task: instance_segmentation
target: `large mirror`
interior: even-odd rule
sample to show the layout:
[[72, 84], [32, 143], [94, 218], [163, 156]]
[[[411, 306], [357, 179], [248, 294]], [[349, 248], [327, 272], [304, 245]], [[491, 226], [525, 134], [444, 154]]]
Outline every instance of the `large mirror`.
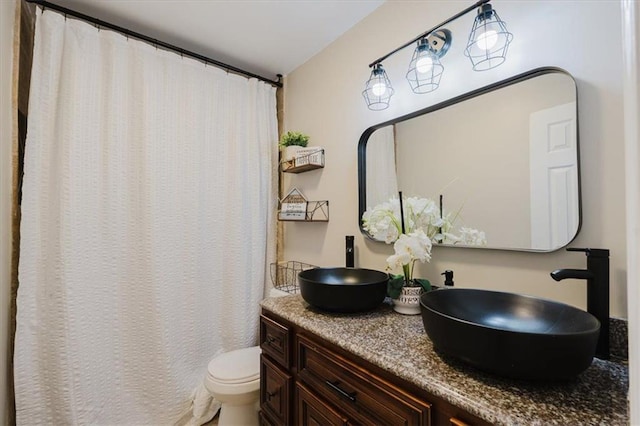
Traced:
[[[557, 68], [540, 68], [465, 94], [426, 109], [371, 127], [363, 133], [358, 146], [359, 186], [359, 221], [361, 229], [369, 238], [376, 239], [363, 228], [361, 220], [365, 212], [403, 193], [403, 197], [430, 198], [440, 206], [440, 210], [454, 219], [452, 233], [464, 228], [483, 232], [484, 240], [475, 247], [511, 250], [548, 252], [562, 248], [571, 242], [578, 233], [581, 221], [576, 83], [569, 73]], [[473, 244], [452, 240], [441, 244], [469, 247]]]

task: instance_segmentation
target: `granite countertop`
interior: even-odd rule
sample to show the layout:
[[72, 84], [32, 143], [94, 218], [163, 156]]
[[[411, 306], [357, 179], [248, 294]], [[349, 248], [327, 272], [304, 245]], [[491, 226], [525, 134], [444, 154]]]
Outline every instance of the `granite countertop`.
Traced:
[[407, 316], [396, 313], [385, 303], [372, 312], [357, 314], [333, 314], [320, 311], [310, 306], [298, 295], [269, 298], [261, 302], [261, 306], [300, 327], [311, 332], [366, 360], [487, 421], [500, 425], [627, 425], [629, 421], [627, 408], [628, 368], [625, 364], [594, 359], [592, 365], [575, 379], [567, 382], [539, 383], [505, 379], [484, 373], [436, 353], [424, 329], [420, 315]]

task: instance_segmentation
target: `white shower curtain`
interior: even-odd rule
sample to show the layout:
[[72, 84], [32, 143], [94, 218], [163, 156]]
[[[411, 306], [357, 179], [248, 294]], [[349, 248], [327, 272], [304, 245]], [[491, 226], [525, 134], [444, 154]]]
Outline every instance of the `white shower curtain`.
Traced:
[[23, 192], [16, 345], [14, 358], [17, 418], [20, 425], [157, 425], [177, 423], [189, 410], [210, 359], [221, 352], [257, 344], [259, 311], [268, 265], [274, 259], [277, 144], [275, 88], [254, 79], [246, 79], [154, 47], [52, 12], [38, 12], [30, 103]]

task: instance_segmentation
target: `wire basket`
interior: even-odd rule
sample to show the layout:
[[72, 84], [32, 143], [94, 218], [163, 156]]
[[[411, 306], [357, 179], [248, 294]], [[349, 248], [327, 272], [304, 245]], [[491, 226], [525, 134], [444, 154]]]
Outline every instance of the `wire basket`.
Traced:
[[293, 294], [299, 293], [298, 278], [299, 273], [305, 270], [316, 268], [318, 266], [296, 261], [285, 261], [287, 262], [270, 263], [270, 270], [271, 278], [274, 288]]

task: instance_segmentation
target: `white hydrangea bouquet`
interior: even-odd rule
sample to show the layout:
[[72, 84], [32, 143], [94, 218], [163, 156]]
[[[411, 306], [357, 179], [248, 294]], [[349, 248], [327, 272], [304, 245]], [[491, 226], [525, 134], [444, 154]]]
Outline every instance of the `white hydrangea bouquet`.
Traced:
[[454, 214], [445, 214], [436, 202], [428, 198], [411, 197], [402, 199], [402, 192], [398, 198], [393, 197], [388, 201], [380, 204], [364, 212], [362, 219], [364, 229], [375, 239], [390, 244], [394, 243], [394, 254], [387, 258], [387, 271], [392, 273], [392, 277], [389, 281], [388, 294], [393, 299], [398, 297], [403, 287], [423, 287], [424, 291], [431, 291], [431, 283], [425, 279], [413, 279], [415, 261], [426, 262], [431, 261], [431, 254], [433, 243], [447, 243], [471, 245], [486, 245], [486, 238], [484, 232], [464, 227], [460, 228], [458, 236], [452, 233], [453, 226], [459, 215], [459, 211]]

